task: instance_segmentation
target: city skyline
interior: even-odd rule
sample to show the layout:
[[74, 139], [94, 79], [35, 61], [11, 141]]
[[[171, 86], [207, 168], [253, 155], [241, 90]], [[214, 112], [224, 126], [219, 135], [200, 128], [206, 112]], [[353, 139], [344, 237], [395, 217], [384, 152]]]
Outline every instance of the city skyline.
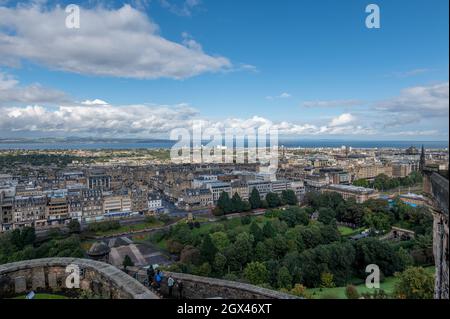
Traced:
[[367, 2], [348, 3], [300, 1], [277, 4], [273, 1], [255, 2], [167, 1], [124, 1], [80, 1], [80, 29], [67, 29], [64, 23], [67, 14], [64, 10], [70, 1], [1, 1], [0, 9], [0, 109], [5, 116], [0, 117], [0, 136], [5, 137], [63, 137], [74, 136], [168, 138], [171, 129], [191, 127], [193, 120], [203, 120], [207, 126], [222, 130], [229, 126], [242, 128], [269, 125], [279, 130], [280, 136], [287, 138], [314, 139], [448, 141], [448, 1], [436, 1], [432, 7], [421, 1], [397, 2], [377, 1], [381, 14], [381, 29], [367, 29], [365, 23]]

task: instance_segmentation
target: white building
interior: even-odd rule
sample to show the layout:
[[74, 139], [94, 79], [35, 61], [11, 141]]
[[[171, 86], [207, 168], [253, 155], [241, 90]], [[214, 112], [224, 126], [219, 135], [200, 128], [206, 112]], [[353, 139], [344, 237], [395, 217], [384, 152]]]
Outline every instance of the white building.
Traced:
[[153, 212], [163, 208], [163, 206], [162, 199], [160, 195], [156, 193], [150, 193], [148, 197], [148, 207], [149, 211], [153, 211]]
[[232, 196], [231, 192], [232, 192], [231, 184], [229, 183], [220, 182], [216, 181], [217, 182], [211, 182], [205, 183], [205, 187], [209, 189], [211, 192], [213, 196], [213, 201], [216, 202], [219, 198], [222, 193], [223, 192], [227, 192], [230, 197]]
[[195, 188], [202, 188], [206, 183], [213, 182], [217, 182], [218, 178], [217, 175], [203, 175], [196, 177], [192, 182], [192, 187]]
[[131, 210], [131, 199], [129, 195], [114, 195], [110, 195], [104, 196], [103, 201], [103, 209], [105, 213], [116, 212], [130, 212]]
[[266, 195], [272, 191], [271, 181], [260, 181], [256, 180], [254, 181], [248, 181], [249, 194], [251, 194], [253, 189], [257, 189], [262, 199], [265, 199]]

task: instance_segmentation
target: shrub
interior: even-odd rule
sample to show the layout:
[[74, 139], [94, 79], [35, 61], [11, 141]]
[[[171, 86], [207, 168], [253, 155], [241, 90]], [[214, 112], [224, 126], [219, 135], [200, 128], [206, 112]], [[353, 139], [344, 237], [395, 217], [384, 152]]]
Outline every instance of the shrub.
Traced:
[[357, 292], [357, 288], [353, 285], [348, 285], [346, 288], [345, 293], [347, 298], [350, 299], [359, 299], [360, 296], [358, 290]]
[[241, 224], [243, 225], [247, 225], [251, 223], [251, 216], [245, 215], [246, 216], [242, 216], [241, 219]]

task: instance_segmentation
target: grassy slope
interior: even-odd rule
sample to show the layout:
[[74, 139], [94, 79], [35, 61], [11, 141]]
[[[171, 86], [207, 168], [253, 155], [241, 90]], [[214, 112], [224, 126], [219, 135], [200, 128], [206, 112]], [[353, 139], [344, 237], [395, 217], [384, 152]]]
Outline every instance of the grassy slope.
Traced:
[[[337, 287], [333, 288], [320, 288], [308, 289], [308, 292], [312, 294], [314, 298], [318, 299], [325, 298], [342, 299], [346, 299], [345, 292], [345, 287]], [[393, 292], [397, 278], [393, 277], [387, 277], [384, 282], [380, 283], [380, 289], [383, 289], [386, 293], [390, 294]], [[363, 284], [355, 285], [359, 293], [372, 292], [374, 291], [366, 287], [364, 283]], [[435, 270], [435, 266], [425, 267], [426, 271], [434, 275]]]

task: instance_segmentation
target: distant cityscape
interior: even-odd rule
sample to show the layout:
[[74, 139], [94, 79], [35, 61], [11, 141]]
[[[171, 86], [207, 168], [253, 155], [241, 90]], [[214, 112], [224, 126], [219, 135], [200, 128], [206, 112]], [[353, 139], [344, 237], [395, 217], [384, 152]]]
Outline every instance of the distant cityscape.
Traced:
[[[369, 221], [367, 213], [363, 213], [362, 218], [339, 216], [333, 211], [331, 220], [325, 221], [323, 207], [317, 210], [314, 196], [326, 198], [330, 194], [345, 202], [352, 202], [370, 210], [381, 209], [386, 202], [397, 210], [398, 200], [413, 209], [409, 214], [419, 209], [423, 215], [430, 203], [424, 192], [423, 177], [426, 170], [438, 172], [448, 180], [448, 148], [428, 149], [411, 146], [407, 148], [358, 149], [344, 145], [338, 148], [299, 148], [279, 147], [278, 170], [274, 173], [265, 172], [259, 163], [208, 163], [172, 164], [168, 149], [86, 150], [0, 150], [0, 231], [6, 233], [33, 229], [39, 237], [46, 236], [52, 231], [72, 231], [76, 222], [75, 230], [100, 241], [81, 254], [97, 260], [106, 261], [120, 268], [128, 257], [138, 276], [140, 267], [156, 263], [178, 270], [176, 260], [192, 263], [183, 257], [189, 247], [171, 239], [172, 245], [178, 244], [181, 248], [167, 247], [146, 252], [145, 246], [135, 244], [143, 238], [156, 245], [153, 233], [158, 234], [160, 225], [183, 222], [201, 227], [199, 221], [221, 224], [219, 216], [242, 219], [246, 216], [266, 216], [269, 225], [273, 213], [287, 209], [298, 216], [306, 213], [305, 218], [326, 225], [336, 219], [340, 235], [356, 241], [373, 236], [390, 241], [414, 241], [414, 237], [431, 232], [432, 223], [421, 229], [415, 221], [400, 218], [399, 222]], [[448, 275], [448, 263], [435, 264], [438, 270], [443, 266]], [[212, 273], [193, 269], [187, 272], [208, 275]], [[167, 250], [176, 256], [181, 253], [178, 257], [165, 256]], [[252, 238], [259, 236], [250, 228]], [[245, 276], [255, 285], [259, 282]], [[311, 294], [293, 292], [305, 297]], [[293, 211], [298, 206], [307, 208]], [[448, 293], [447, 285], [442, 294]]]
[[[83, 223], [118, 217], [170, 212], [170, 208], [162, 202], [173, 204], [177, 211], [202, 211], [214, 208], [223, 192], [232, 197], [236, 192], [243, 201], [248, 199], [253, 189], [257, 189], [263, 200], [269, 192], [281, 195], [283, 191], [292, 190], [300, 203], [307, 192], [337, 192], [346, 199], [353, 196], [359, 204], [370, 198], [380, 198], [382, 189], [352, 186], [362, 180], [373, 180], [378, 176], [401, 179], [419, 171], [425, 161], [443, 171], [448, 170], [448, 149], [440, 149], [418, 149], [412, 146], [406, 149], [356, 149], [344, 145], [340, 148], [281, 148], [279, 168], [276, 174], [260, 173], [257, 164], [193, 164], [188, 166], [171, 164], [166, 150], [149, 151], [143, 150], [116, 150], [0, 151], [1, 172], [0, 179], [1, 231], [28, 226], [40, 227], [65, 224], [74, 218]], [[412, 199], [411, 189], [403, 184], [391, 191], [388, 196], [402, 195]], [[41, 156], [70, 157], [64, 164], [48, 163], [39, 163]], [[3, 159], [8, 159], [15, 167], [6, 164]], [[26, 162], [20, 162], [26, 157]]]

